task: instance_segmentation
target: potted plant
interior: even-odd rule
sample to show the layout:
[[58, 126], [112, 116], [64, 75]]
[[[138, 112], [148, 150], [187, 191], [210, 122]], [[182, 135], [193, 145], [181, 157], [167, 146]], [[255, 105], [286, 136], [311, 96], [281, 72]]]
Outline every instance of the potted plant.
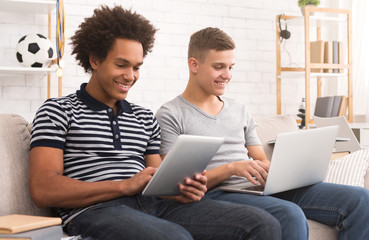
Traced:
[[300, 8], [303, 15], [304, 15], [304, 7], [307, 6], [318, 6], [320, 4], [320, 0], [298, 0], [298, 5]]

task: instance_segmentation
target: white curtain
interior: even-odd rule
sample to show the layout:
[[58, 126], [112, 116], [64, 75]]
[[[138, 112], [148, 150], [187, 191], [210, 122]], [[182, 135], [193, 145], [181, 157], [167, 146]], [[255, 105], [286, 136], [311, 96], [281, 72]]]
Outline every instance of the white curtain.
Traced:
[[352, 37], [353, 59], [353, 93], [354, 115], [365, 115], [366, 122], [369, 122], [369, 13], [369, 0], [352, 0]]

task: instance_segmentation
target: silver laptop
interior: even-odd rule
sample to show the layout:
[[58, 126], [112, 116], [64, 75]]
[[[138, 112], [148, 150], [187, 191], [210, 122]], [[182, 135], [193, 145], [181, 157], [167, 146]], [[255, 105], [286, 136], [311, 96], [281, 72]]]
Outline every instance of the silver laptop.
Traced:
[[[313, 117], [316, 127], [324, 127], [328, 126], [337, 125], [339, 126], [339, 129], [337, 137], [338, 141], [336, 143], [335, 147], [335, 151], [337, 152], [348, 151], [351, 153], [362, 149], [359, 142], [353, 132], [344, 116], [335, 117], [327, 118], [317, 117], [315, 116]], [[347, 140], [345, 141], [340, 141], [338, 140], [345, 139]]]
[[331, 126], [319, 128], [282, 133], [278, 135], [275, 144], [270, 167], [266, 183], [264, 188], [260, 185], [256, 186], [249, 182], [221, 187], [220, 190], [261, 195], [269, 195], [297, 188], [314, 184], [323, 181], [326, 174], [338, 131], [338, 126]]
[[206, 167], [224, 141], [224, 138], [188, 135], [180, 135], [175, 142], [155, 173], [150, 181], [146, 186], [142, 193], [145, 196], [163, 196], [176, 195], [180, 194], [178, 186], [179, 183], [184, 183], [184, 179], [187, 177], [193, 178], [195, 173], [201, 173]]

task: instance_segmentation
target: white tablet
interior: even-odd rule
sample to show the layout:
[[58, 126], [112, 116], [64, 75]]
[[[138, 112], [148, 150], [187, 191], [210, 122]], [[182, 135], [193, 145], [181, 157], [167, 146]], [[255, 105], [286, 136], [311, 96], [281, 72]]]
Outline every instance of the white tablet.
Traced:
[[195, 173], [201, 173], [206, 167], [224, 141], [224, 138], [187, 135], [180, 135], [175, 142], [155, 173], [150, 181], [146, 186], [142, 193], [145, 196], [161, 196], [178, 195], [180, 194], [178, 186], [179, 183], [184, 183], [185, 177], [193, 178]]

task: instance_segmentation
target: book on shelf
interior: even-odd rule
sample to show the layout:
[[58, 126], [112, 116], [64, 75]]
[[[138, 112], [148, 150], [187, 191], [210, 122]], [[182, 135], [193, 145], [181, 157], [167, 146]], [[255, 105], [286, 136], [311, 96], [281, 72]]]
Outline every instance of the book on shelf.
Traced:
[[[332, 41], [333, 62], [333, 64], [339, 64], [339, 55], [338, 57], [339, 51], [339, 45], [338, 47], [339, 42], [337, 41]], [[333, 73], [338, 73], [339, 71], [339, 69], [333, 69]]]
[[60, 225], [62, 221], [61, 222], [61, 218], [55, 217], [51, 217], [37, 216], [17, 214], [11, 214], [13, 215], [0, 216], [0, 234], [13, 234], [28, 231], [37, 229], [51, 226]]
[[[329, 64], [342, 64], [343, 62], [343, 43], [339, 41], [328, 41], [324, 42], [324, 63]], [[324, 71], [322, 72], [329, 73], [343, 73], [344, 69], [343, 68], [339, 68], [335, 69], [330, 68], [328, 69], [324, 69]]]
[[340, 107], [338, 114], [338, 116], [346, 116], [347, 108], [347, 97], [343, 96], [342, 97]]
[[333, 102], [331, 114], [331, 117], [340, 116], [338, 115], [340, 110], [341, 105], [341, 101], [343, 96], [333, 96]]
[[342, 116], [346, 115], [347, 107], [347, 98], [344, 96], [329, 96], [325, 97], [321, 97], [317, 98], [315, 107], [314, 116], [321, 117], [333, 117]]
[[33, 230], [12, 234], [0, 234], [0, 240], [59, 240], [63, 237], [63, 233], [62, 226], [60, 225], [55, 225], [57, 226], [52, 226], [40, 228]]
[[331, 117], [331, 116], [333, 105], [334, 98], [330, 97], [321, 97], [317, 98], [315, 107], [314, 116], [321, 117]]
[[[324, 63], [328, 64], [332, 64], [333, 62], [333, 42], [331, 41], [326, 41], [324, 44]], [[328, 73], [332, 73], [333, 71], [333, 69], [324, 69], [324, 71], [322, 72]]]
[[[316, 41], [314, 41], [310, 42], [310, 62], [313, 63], [323, 63], [324, 61], [324, 41], [320, 40]], [[323, 69], [312, 68], [311, 71], [312, 72], [316, 72], [320, 73], [323, 72]]]
[[[344, 53], [343, 46], [343, 42], [339, 41], [338, 42], [338, 62], [339, 64], [343, 64], [344, 63], [343, 60]], [[339, 68], [338, 71], [340, 73], [344, 73], [344, 69], [343, 68]]]
[[[343, 42], [339, 41], [327, 41], [317, 40], [319, 41], [314, 41], [310, 42], [310, 62], [313, 63], [337, 64], [343, 64], [343, 59], [344, 53], [343, 46]], [[313, 68], [312, 67], [311, 72], [326, 73], [343, 73], [344, 69], [343, 68], [331, 69], [333, 68], [319, 69]]]

